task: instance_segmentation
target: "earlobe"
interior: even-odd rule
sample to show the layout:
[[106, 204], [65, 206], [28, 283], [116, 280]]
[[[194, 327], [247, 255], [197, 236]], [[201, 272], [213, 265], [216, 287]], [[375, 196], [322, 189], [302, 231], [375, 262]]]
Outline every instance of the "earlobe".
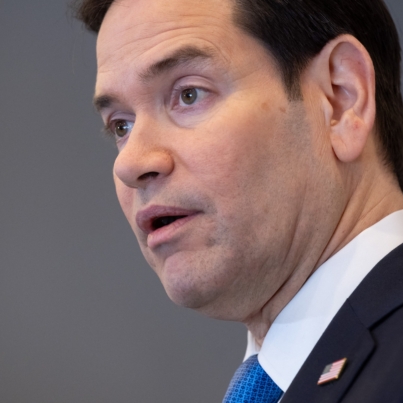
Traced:
[[327, 69], [326, 73], [322, 72], [320, 76], [322, 80], [321, 84], [326, 96], [327, 106], [326, 123], [329, 129], [330, 141], [336, 157], [342, 162], [348, 163], [357, 159], [362, 153], [374, 126], [376, 109], [375, 96], [375, 74], [372, 60], [364, 47], [357, 39], [350, 35], [342, 35], [328, 43], [317, 58], [319, 63], [315, 63], [315, 68]]

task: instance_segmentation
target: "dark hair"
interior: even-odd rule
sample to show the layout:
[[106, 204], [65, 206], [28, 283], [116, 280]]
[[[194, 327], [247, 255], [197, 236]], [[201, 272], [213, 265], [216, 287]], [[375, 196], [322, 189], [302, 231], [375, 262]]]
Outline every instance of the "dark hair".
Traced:
[[104, 18], [109, 8], [114, 1], [115, 0], [74, 0], [72, 4], [76, 17], [84, 23], [87, 29], [95, 33], [98, 33]]
[[[235, 23], [246, 31], [263, 42], [278, 63], [290, 99], [297, 99], [301, 97], [299, 82], [300, 75], [310, 60], [318, 54], [329, 41], [342, 34], [351, 34], [361, 42], [369, 53], [374, 63], [376, 79], [376, 124], [385, 162], [397, 176], [401, 188], [403, 189], [403, 105], [400, 86], [400, 72], [401, 52], [397, 30], [383, 0], [233, 0], [235, 5]], [[107, 11], [114, 0], [80, 0], [77, 9], [77, 15], [92, 32], [98, 32]]]

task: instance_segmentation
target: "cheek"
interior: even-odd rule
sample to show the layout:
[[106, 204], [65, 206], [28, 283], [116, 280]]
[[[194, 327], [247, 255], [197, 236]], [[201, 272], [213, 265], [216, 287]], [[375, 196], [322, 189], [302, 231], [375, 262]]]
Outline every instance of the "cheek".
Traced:
[[181, 148], [180, 156], [189, 175], [198, 180], [204, 189], [208, 189], [215, 194], [214, 201], [217, 196], [233, 201], [238, 197], [245, 197], [245, 193], [255, 192], [266, 182], [270, 169], [270, 161], [274, 161], [272, 154], [276, 154], [274, 151], [275, 135], [279, 130], [273, 118], [268, 126], [267, 119], [254, 119], [253, 114], [243, 112], [243, 114], [239, 114], [237, 119], [232, 118], [238, 113], [231, 113], [232, 119], [228, 117], [212, 123], [200, 130], [204, 135], [203, 141], [199, 140], [196, 136], [192, 138], [192, 142], [185, 142]]

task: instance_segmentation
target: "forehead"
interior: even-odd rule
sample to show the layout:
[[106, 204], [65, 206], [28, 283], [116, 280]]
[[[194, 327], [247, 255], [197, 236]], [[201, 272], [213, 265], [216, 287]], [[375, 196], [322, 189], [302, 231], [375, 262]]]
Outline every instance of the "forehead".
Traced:
[[131, 64], [138, 66], [146, 62], [151, 63], [157, 59], [163, 54], [169, 54], [177, 48], [184, 45], [195, 45], [203, 48], [213, 47], [222, 54], [228, 53], [229, 43], [224, 39], [228, 32], [235, 29], [232, 21], [233, 10], [232, 3], [228, 0], [116, 0], [111, 6], [106, 15], [98, 35], [97, 48], [98, 69], [99, 73]]

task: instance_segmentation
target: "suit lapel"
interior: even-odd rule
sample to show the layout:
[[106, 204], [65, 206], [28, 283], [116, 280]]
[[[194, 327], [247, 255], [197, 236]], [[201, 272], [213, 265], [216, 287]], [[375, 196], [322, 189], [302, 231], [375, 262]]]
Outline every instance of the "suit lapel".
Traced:
[[[403, 245], [401, 245], [380, 261], [361, 283], [342, 307], [330, 324], [300, 370], [280, 403], [298, 403], [302, 401], [312, 403], [339, 402], [348, 389], [375, 348], [375, 343], [371, 335], [371, 328], [384, 317], [394, 310], [403, 305]], [[326, 365], [333, 363], [347, 357], [347, 364], [339, 379], [324, 385], [318, 386], [317, 382]]]
[[[370, 333], [360, 322], [349, 304], [344, 304], [321, 338], [295, 378], [287, 392], [284, 396], [281, 403], [300, 403], [301, 401], [313, 403], [337, 402], [343, 395], [373, 350], [375, 346], [373, 339]], [[347, 362], [345, 367], [338, 380], [319, 386], [317, 383], [323, 371], [326, 366], [343, 358], [347, 358]]]

